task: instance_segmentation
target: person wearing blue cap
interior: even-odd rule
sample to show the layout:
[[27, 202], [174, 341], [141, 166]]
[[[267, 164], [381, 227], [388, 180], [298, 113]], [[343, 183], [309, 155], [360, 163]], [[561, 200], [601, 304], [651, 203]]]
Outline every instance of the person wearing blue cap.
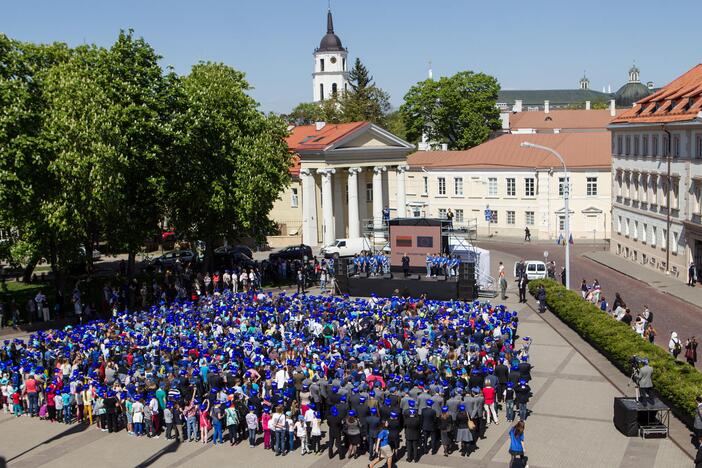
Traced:
[[438, 419], [438, 427], [440, 434], [441, 444], [443, 448], [443, 453], [445, 457], [448, 457], [452, 449], [453, 443], [452, 434], [453, 436], [453, 418], [449, 412], [449, 406], [441, 406], [441, 413]]
[[416, 409], [414, 409], [412, 404], [404, 416], [404, 425], [406, 444], [406, 460], [410, 463], [419, 461], [419, 450], [421, 430], [421, 419]]
[[334, 455], [334, 447], [336, 444], [337, 453], [340, 459], [344, 459], [344, 450], [342, 446], [342, 432], [343, 418], [340, 414], [336, 406], [331, 406], [327, 419], [327, 424], [329, 429], [328, 452], [329, 459], [332, 459]]
[[380, 420], [377, 407], [374, 406], [369, 408], [369, 413], [366, 418], [367, 430], [367, 440], [369, 451], [369, 459], [375, 458], [375, 451], [376, 441], [380, 427], [381, 420]]
[[515, 395], [514, 384], [511, 382], [507, 382], [506, 387], [503, 393], [506, 410], [506, 417], [509, 423], [514, 420], [514, 411]]
[[520, 379], [519, 383], [515, 388], [516, 400], [519, 410], [520, 420], [526, 420], [528, 411], [527, 408], [527, 404], [531, 396], [531, 391], [530, 387], [524, 379]]
[[461, 403], [458, 407], [456, 415], [454, 419], [456, 430], [456, 443], [459, 444], [459, 449], [462, 456], [468, 456], [471, 445], [474, 440], [471, 430], [476, 427], [470, 417], [465, 404]]
[[358, 448], [361, 442], [361, 425], [355, 410], [351, 409], [348, 414], [348, 415], [344, 421], [344, 429], [348, 446], [346, 450], [346, 454], [350, 460], [352, 458], [354, 459], [358, 458]]
[[256, 432], [259, 427], [259, 419], [256, 413], [256, 406], [251, 405], [247, 414], [245, 418], [248, 434], [249, 447], [251, 448], [255, 447], [256, 439]]

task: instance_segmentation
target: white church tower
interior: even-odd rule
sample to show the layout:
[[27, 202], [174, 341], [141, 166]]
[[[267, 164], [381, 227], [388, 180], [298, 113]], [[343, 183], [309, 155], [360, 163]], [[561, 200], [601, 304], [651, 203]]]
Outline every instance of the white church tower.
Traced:
[[340, 38], [334, 33], [333, 20], [331, 10], [329, 10], [327, 16], [327, 33], [322, 39], [319, 47], [314, 51], [313, 98], [314, 102], [319, 102], [330, 98], [335, 94], [342, 94], [348, 90], [347, 51], [342, 45]]

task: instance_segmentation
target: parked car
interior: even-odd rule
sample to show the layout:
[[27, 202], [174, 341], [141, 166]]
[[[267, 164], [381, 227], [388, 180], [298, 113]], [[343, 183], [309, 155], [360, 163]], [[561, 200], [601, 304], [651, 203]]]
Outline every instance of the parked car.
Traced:
[[249, 256], [239, 251], [233, 251], [225, 249], [215, 249], [214, 258], [214, 267], [220, 271], [233, 269], [234, 267], [247, 268], [247, 269], [256, 267], [256, 262], [252, 260]]
[[[92, 257], [93, 261], [98, 261], [100, 260], [102, 256], [101, 252], [96, 249], [93, 249], [92, 253]], [[79, 254], [82, 258], [86, 256], [86, 250], [84, 246], [80, 246], [79, 249]]]
[[[543, 279], [547, 278], [547, 271], [546, 264], [542, 261], [527, 260], [523, 263], [525, 263], [525, 269], [528, 280]], [[517, 263], [515, 263], [514, 268], [514, 277], [518, 276], [517, 275]]]
[[331, 257], [335, 258], [344, 257], [350, 257], [359, 254], [364, 251], [371, 251], [372, 249], [368, 239], [364, 237], [358, 238], [347, 238], [337, 239], [332, 245], [322, 248], [321, 253], [327, 258]]
[[305, 256], [309, 259], [312, 258], [312, 250], [309, 246], [302, 244], [299, 245], [289, 246], [282, 249], [269, 255], [269, 259], [271, 262], [275, 260], [304, 260]]
[[184, 263], [192, 262], [196, 260], [196, 256], [193, 251], [185, 249], [183, 250], [177, 250], [166, 253], [160, 256], [155, 258], [152, 262], [153, 265], [162, 268], [166, 268], [174, 266], [177, 262]]
[[220, 254], [229, 254], [237, 252], [241, 253], [248, 257], [249, 259], [253, 259], [253, 254], [252, 250], [248, 247], [244, 245], [227, 245], [225, 246], [220, 246], [214, 250], [215, 255]]

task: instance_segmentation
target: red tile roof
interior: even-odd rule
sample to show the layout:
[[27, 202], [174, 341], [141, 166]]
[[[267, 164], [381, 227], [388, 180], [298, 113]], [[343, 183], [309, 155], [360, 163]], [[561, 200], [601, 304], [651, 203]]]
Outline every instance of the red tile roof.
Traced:
[[559, 152], [570, 169], [603, 168], [611, 168], [611, 141], [610, 132], [595, 132], [546, 134], [507, 134], [470, 149], [462, 151], [437, 151], [417, 152], [408, 156], [408, 164], [413, 168], [454, 169], [498, 169], [541, 168], [560, 167], [560, 162], [554, 156], [544, 151], [531, 148], [523, 148], [519, 145], [525, 141], [549, 147]]
[[367, 122], [350, 122], [352, 123], [333, 124], [327, 123], [320, 131], [316, 130], [316, 125], [295, 126], [286, 140], [291, 151], [298, 153], [308, 150], [323, 150], [334, 143], [361, 128], [370, 124]]
[[687, 72], [656, 92], [642, 99], [633, 108], [626, 110], [610, 122], [614, 124], [627, 123], [659, 123], [680, 122], [694, 120], [702, 110], [702, 64], [698, 64]]
[[552, 110], [548, 113], [541, 111], [528, 111], [510, 114], [510, 120], [509, 122], [510, 130], [523, 129], [549, 130], [556, 129], [568, 130], [569, 129], [605, 129], [612, 118], [609, 109], [594, 109], [588, 110], [580, 109], [578, 110]]
[[357, 130], [369, 124], [368, 122], [351, 122], [353, 123], [333, 124], [326, 124], [320, 131], [316, 130], [316, 125], [307, 125], [294, 127], [290, 130], [290, 134], [286, 139], [289, 149], [294, 155], [292, 159], [292, 165], [289, 171], [292, 176], [298, 177], [300, 172], [300, 157], [299, 153], [308, 150], [317, 151], [326, 149], [329, 146], [351, 134]]

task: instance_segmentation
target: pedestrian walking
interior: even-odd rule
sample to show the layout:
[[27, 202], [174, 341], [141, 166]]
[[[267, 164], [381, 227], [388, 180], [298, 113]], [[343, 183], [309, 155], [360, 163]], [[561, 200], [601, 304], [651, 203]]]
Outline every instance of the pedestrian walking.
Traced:
[[688, 269], [688, 286], [695, 287], [696, 281], [696, 270], [694, 262], [691, 262]]
[[682, 349], [682, 345], [677, 333], [673, 331], [670, 338], [668, 345], [669, 351], [674, 357], [676, 360]]
[[529, 242], [531, 241], [531, 234], [529, 229], [527, 225], [524, 230], [525, 235], [524, 237], [524, 241]]
[[512, 468], [528, 468], [527, 458], [525, 454], [525, 447], [524, 438], [525, 426], [524, 422], [520, 420], [509, 430], [510, 444], [509, 452], [511, 457], [509, 467]]
[[685, 358], [688, 363], [694, 367], [696, 363], [697, 359], [697, 346], [698, 344], [694, 335], [693, 337], [687, 339], [685, 343]]

